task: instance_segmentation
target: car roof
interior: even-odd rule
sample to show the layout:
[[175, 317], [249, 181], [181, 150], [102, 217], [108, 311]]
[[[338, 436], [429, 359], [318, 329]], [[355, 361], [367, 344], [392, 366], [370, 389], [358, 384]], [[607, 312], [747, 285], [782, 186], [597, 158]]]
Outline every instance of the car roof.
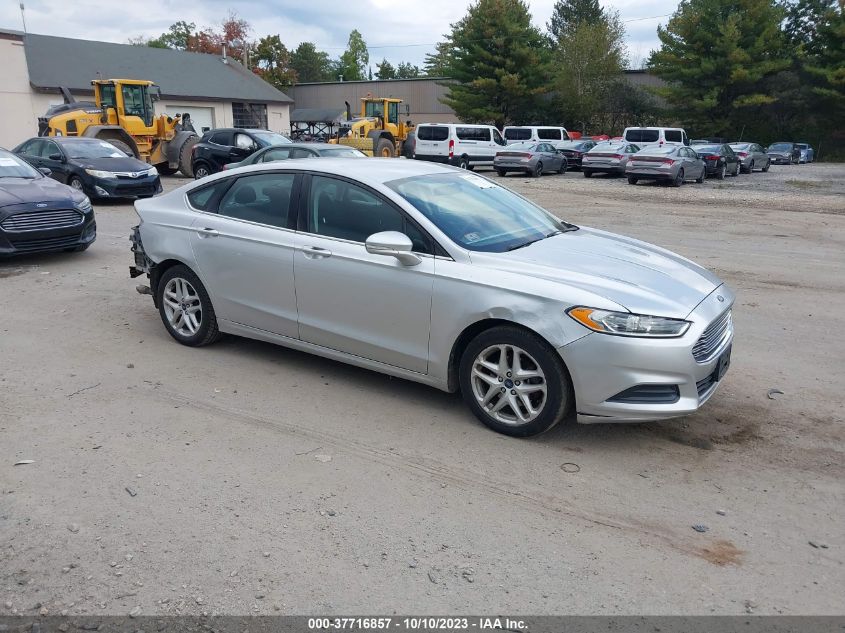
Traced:
[[345, 149], [356, 150], [357, 148], [341, 144], [337, 144], [317, 142], [296, 142], [298, 143], [276, 144], [263, 148], [262, 152], [273, 149], [283, 149], [302, 148], [319, 150], [328, 149]]
[[390, 158], [374, 158], [352, 161], [347, 158], [327, 158], [316, 160], [306, 158], [272, 162], [246, 166], [224, 171], [196, 183], [203, 184], [219, 178], [242, 174], [257, 173], [269, 171], [299, 171], [318, 172], [346, 177], [371, 185], [379, 185], [394, 180], [420, 175], [444, 173], [452, 173], [467, 174], [465, 170], [432, 162]]

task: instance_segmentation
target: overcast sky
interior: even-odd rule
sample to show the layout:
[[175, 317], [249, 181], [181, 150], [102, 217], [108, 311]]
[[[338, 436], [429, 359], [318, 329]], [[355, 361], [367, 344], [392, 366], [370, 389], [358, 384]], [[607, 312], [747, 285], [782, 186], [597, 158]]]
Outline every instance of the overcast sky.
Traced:
[[[125, 0], [121, 2], [105, 2], [101, 0], [25, 0], [27, 29], [33, 33], [126, 43], [129, 37], [158, 35], [178, 19], [196, 23], [198, 27], [217, 26], [232, 9], [251, 24], [256, 38], [269, 34], [278, 34], [290, 49], [302, 41], [311, 41], [335, 58], [343, 52], [350, 30], [358, 28], [370, 48], [371, 66], [385, 57], [395, 63], [405, 60], [421, 66], [425, 56], [449, 29], [449, 25], [463, 16], [470, 2], [466, 0], [259, 0]], [[638, 68], [651, 50], [657, 47], [656, 27], [669, 19], [665, 16], [675, 11], [676, 0], [602, 0], [603, 6], [616, 8], [626, 22], [631, 67]], [[0, 27], [20, 30], [22, 26], [19, 0], [0, 0]], [[555, 0], [531, 0], [529, 3], [536, 26], [545, 27]]]

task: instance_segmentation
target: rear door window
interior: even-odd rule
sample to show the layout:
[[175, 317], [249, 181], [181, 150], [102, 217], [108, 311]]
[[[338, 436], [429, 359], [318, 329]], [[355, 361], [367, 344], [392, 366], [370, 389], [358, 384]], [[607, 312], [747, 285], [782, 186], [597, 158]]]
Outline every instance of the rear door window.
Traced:
[[231, 145], [231, 133], [226, 131], [214, 132], [209, 138], [207, 142], [219, 145], [227, 146]]
[[221, 199], [217, 210], [218, 214], [235, 219], [263, 224], [288, 229], [296, 174], [290, 173], [266, 173], [240, 177], [228, 190]]
[[504, 135], [505, 139], [509, 141], [526, 140], [530, 140], [532, 136], [531, 130], [526, 128], [509, 128], [504, 131]]
[[456, 135], [458, 139], [466, 141], [490, 141], [491, 137], [489, 128], [461, 127], [456, 127]]
[[628, 141], [632, 143], [653, 143], [659, 141], [659, 131], [651, 129], [632, 129], [627, 131], [625, 138]]
[[544, 140], [561, 140], [561, 130], [554, 128], [538, 128], [537, 133], [538, 138]]
[[675, 142], [679, 143], [683, 142], [683, 138], [681, 130], [665, 130], [664, 136], [667, 142]]
[[187, 196], [190, 206], [201, 211], [209, 211], [213, 212], [212, 204], [219, 196], [231, 183], [231, 179], [220, 179], [209, 185], [195, 189], [188, 193]]
[[418, 140], [427, 141], [446, 141], [449, 135], [449, 128], [445, 126], [421, 126], [417, 128], [416, 135]]

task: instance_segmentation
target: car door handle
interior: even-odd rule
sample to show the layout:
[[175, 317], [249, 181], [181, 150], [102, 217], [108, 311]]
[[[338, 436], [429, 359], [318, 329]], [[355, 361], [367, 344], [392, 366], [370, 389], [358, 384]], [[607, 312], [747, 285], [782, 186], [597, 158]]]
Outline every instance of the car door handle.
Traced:
[[219, 236], [219, 232], [214, 229], [205, 227], [207, 228], [201, 228], [195, 229], [201, 238], [211, 237], [215, 237]]
[[331, 257], [332, 253], [330, 250], [321, 247], [313, 246], [306, 246], [301, 249], [306, 257], [314, 259], [325, 258]]

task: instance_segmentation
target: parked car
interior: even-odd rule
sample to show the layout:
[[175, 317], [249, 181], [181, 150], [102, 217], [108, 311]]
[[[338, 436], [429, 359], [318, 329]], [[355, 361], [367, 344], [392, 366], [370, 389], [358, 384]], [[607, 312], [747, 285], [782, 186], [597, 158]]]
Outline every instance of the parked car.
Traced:
[[538, 142], [529, 141], [513, 143], [498, 152], [495, 157], [493, 164], [497, 174], [502, 177], [509, 172], [515, 171], [527, 173], [533, 177], [539, 177], [545, 173], [554, 172], [561, 174], [565, 173], [567, 166], [567, 159], [548, 142]]
[[714, 274], [684, 258], [641, 241], [570, 224], [489, 179], [441, 165], [412, 161], [326, 159], [265, 164], [199, 181], [135, 205], [141, 222], [132, 233], [135, 276], [149, 274], [152, 294], [166, 331], [178, 342], [189, 347], [211, 344], [222, 332], [263, 340], [454, 392], [460, 390], [471, 411], [492, 430], [524, 437], [545, 431], [574, 411], [581, 422], [655, 420], [693, 413], [714, 394], [730, 364], [733, 333], [731, 315], [734, 293]]
[[257, 151], [265, 147], [292, 143], [289, 139], [280, 134], [267, 130], [236, 128], [221, 128], [205, 132], [198, 143], [192, 149], [192, 167], [195, 179], [201, 179], [223, 170], [224, 166], [230, 163], [242, 161]]
[[223, 169], [228, 170], [243, 166], [289, 159], [327, 157], [358, 158], [367, 158], [366, 154], [354, 148], [335, 144], [321, 143], [291, 143], [287, 144], [267, 147], [254, 153], [242, 161], [225, 165]]
[[744, 173], [752, 173], [755, 169], [759, 169], [764, 172], [768, 171], [771, 163], [771, 159], [762, 146], [756, 143], [733, 142], [730, 146], [740, 159], [741, 164], [741, 168]]
[[798, 147], [800, 151], [799, 162], [810, 163], [814, 161], [814, 149], [809, 144], [805, 143], [797, 143]]
[[701, 145], [705, 145], [710, 144], [710, 141], [706, 139], [692, 139], [690, 142], [690, 146]]
[[150, 197], [162, 191], [160, 177], [155, 167], [126, 154], [114, 145], [100, 139], [73, 137], [36, 137], [23, 142], [12, 151], [36, 167], [49, 169], [52, 178], [84, 193], [91, 198], [137, 198]]
[[21, 158], [10, 152], [0, 149], [0, 259], [23, 254], [62, 251], [84, 251], [96, 240], [96, 224], [91, 202], [83, 192], [50, 178], [48, 168], [37, 169]]
[[507, 144], [495, 126], [445, 123], [443, 124], [421, 124], [416, 127], [415, 132], [416, 137], [414, 159], [448, 164], [471, 170], [477, 166], [492, 166], [495, 154]]
[[736, 177], [740, 174], [740, 159], [730, 146], [726, 144], [697, 145], [693, 149], [705, 163], [706, 171], [706, 176], [714, 176], [722, 181], [727, 174]]
[[508, 144], [516, 142], [527, 141], [541, 142], [546, 141], [554, 143], [571, 140], [568, 132], [565, 127], [543, 126], [507, 126], [503, 128], [502, 134], [505, 140]]
[[679, 188], [686, 180], [693, 179], [698, 183], [703, 183], [706, 175], [706, 168], [704, 162], [693, 149], [679, 145], [669, 145], [667, 146], [649, 146], [634, 154], [627, 163], [625, 172], [628, 178], [629, 184], [635, 185], [641, 180], [655, 180], [667, 182]]
[[645, 147], [649, 145], [691, 145], [685, 129], [679, 128], [653, 127], [629, 127], [624, 130], [623, 137], [628, 142], [636, 144], [641, 147]]
[[555, 146], [558, 152], [562, 154], [566, 159], [568, 164], [566, 168], [575, 169], [580, 169], [582, 164], [582, 159], [585, 154], [598, 144], [592, 140], [579, 140], [561, 143]]
[[589, 178], [595, 173], [608, 173], [616, 175], [621, 175], [625, 173], [625, 166], [630, 157], [641, 149], [638, 146], [630, 143], [609, 141], [598, 144], [582, 156], [582, 171], [584, 176]]
[[770, 145], [765, 151], [773, 164], [795, 164], [800, 162], [800, 149], [796, 143], [786, 142], [778, 142]]

